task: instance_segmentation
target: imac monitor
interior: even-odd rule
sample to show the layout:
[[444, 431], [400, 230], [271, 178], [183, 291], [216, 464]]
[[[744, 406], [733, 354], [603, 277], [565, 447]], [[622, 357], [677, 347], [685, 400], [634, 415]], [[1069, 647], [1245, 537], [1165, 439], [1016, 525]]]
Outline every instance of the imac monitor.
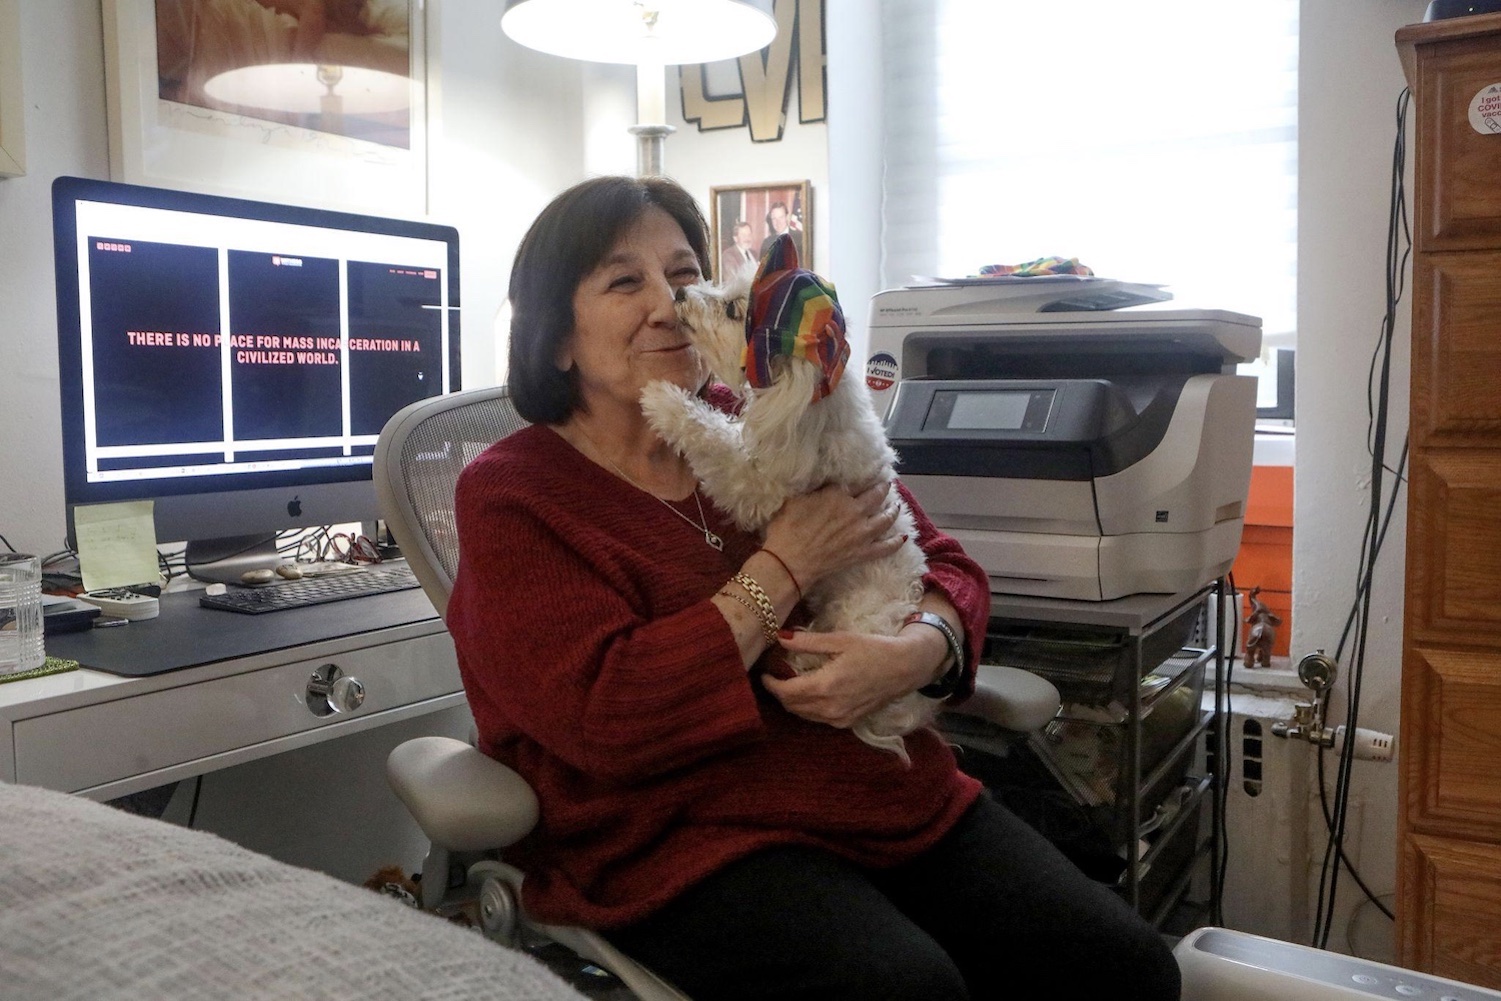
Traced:
[[374, 445], [387, 419], [409, 403], [459, 389], [458, 237], [452, 227], [67, 177], [52, 185], [65, 483], [70, 540], [75, 505], [152, 499], [158, 541], [187, 541], [189, 569], [204, 579], [237, 579], [242, 570], [275, 556], [268, 543], [282, 529], [375, 520], [378, 512], [371, 476]]

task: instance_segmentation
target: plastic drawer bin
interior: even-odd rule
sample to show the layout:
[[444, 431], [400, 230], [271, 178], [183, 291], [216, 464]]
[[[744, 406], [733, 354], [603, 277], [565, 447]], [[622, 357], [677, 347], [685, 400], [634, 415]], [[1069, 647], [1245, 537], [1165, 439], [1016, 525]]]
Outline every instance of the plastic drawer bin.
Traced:
[[[1200, 818], [1203, 808], [1203, 801], [1196, 801], [1191, 813], [1159, 847], [1154, 842], [1150, 864], [1141, 875], [1137, 890], [1139, 911], [1151, 919], [1159, 920], [1167, 916], [1158, 913], [1165, 905], [1176, 902], [1169, 899], [1169, 892], [1185, 888], [1180, 881], [1199, 857]], [[1182, 892], [1173, 894], [1181, 901]]]
[[[1056, 685], [1064, 702], [1101, 707], [1112, 702], [1129, 705], [1131, 686], [1135, 681], [1135, 638], [1119, 629], [1074, 625], [1031, 624], [993, 621], [983, 646], [982, 661], [1033, 671]], [[1177, 616], [1140, 640], [1142, 673], [1149, 673], [1174, 655], [1189, 641], [1202, 621], [1202, 606], [1194, 603]]]
[[1129, 772], [1126, 762], [1129, 717], [1127, 709], [1113, 701], [1107, 707], [1065, 702], [1058, 718], [1029, 739], [1029, 746], [1065, 791], [1090, 812], [1115, 843], [1123, 843], [1132, 836], [1131, 803], [1137, 800], [1140, 824], [1147, 827], [1170, 793], [1184, 785], [1198, 743], [1194, 738], [1204, 718], [1200, 705], [1211, 655], [1204, 651], [1185, 651], [1180, 656], [1169, 659], [1143, 679], [1139, 745], [1141, 768], [1138, 790], [1127, 788]]

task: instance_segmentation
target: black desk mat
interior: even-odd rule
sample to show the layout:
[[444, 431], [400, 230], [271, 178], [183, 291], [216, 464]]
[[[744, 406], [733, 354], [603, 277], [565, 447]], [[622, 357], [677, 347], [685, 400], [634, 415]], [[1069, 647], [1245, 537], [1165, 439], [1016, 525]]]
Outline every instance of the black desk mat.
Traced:
[[376, 629], [437, 619], [437, 614], [421, 588], [406, 590], [254, 615], [202, 608], [199, 604], [200, 590], [162, 595], [160, 615], [154, 619], [130, 622], [124, 626], [53, 635], [45, 639], [48, 656], [77, 660], [83, 667], [123, 676], [147, 676], [332, 639], [369, 632]]

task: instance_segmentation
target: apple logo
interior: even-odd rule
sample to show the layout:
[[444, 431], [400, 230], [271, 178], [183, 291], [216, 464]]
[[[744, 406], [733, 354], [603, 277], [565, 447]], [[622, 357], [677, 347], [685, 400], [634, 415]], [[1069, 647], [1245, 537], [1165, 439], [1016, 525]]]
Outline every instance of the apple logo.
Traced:
[[302, 506], [299, 496], [294, 495], [293, 499], [289, 501], [286, 507], [287, 512], [290, 517], [300, 517], [302, 514]]

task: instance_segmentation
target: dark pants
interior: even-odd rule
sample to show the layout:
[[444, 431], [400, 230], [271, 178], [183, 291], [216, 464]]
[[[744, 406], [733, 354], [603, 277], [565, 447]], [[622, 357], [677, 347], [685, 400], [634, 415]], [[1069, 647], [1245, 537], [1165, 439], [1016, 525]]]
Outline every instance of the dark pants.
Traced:
[[1087, 878], [1048, 841], [985, 795], [932, 851], [890, 870], [866, 870], [819, 850], [792, 846], [764, 851], [730, 864], [640, 923], [606, 933], [611, 941], [697, 1001], [717, 999], [844, 999], [914, 1001], [940, 999], [1023, 998], [1175, 1001], [1179, 995], [1179, 968], [1161, 937], [1109, 889]]

